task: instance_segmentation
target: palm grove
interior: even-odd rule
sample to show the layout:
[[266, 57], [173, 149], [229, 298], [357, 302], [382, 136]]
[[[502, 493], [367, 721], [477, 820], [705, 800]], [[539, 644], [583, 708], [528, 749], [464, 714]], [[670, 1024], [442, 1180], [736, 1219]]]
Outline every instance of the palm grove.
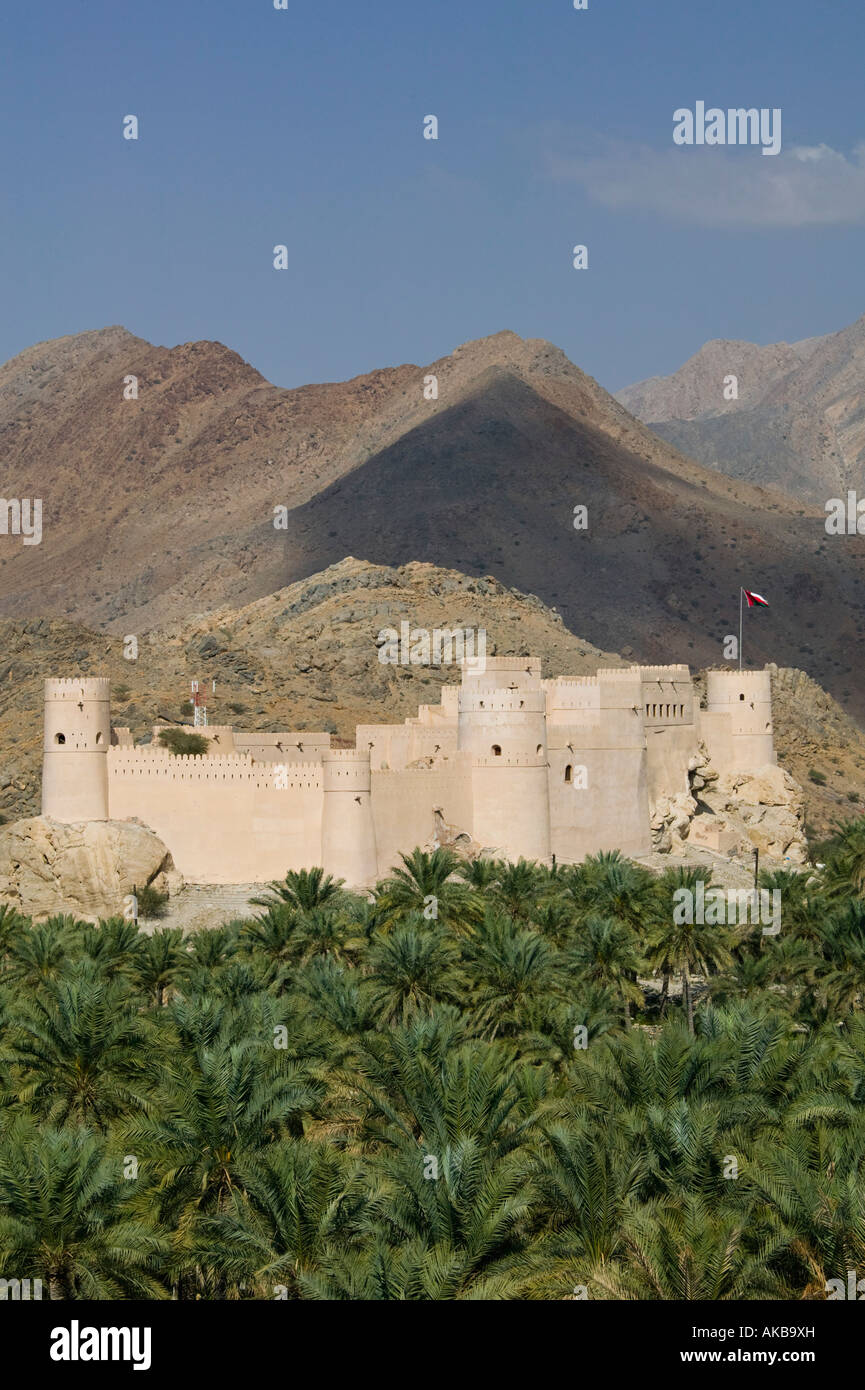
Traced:
[[672, 894], [696, 881], [694, 871], [673, 868], [658, 877], [613, 852], [559, 870], [416, 851], [370, 897], [349, 894], [318, 870], [289, 874], [260, 900], [258, 917], [194, 935], [112, 919], [93, 926], [60, 916], [38, 925], [0, 908], [0, 1278], [39, 1279], [52, 1299], [722, 1299], [826, 1297], [827, 1281], [865, 1270], [865, 903], [865, 820], [841, 827], [818, 870], [764, 875], [763, 886], [782, 890], [783, 929], [676, 924]]

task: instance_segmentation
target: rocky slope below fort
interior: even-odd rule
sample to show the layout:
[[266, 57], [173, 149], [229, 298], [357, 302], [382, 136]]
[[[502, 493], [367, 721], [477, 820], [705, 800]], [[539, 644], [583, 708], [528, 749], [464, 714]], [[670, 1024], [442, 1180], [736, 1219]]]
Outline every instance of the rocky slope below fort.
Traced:
[[[698, 667], [720, 661], [724, 637], [736, 630], [738, 585], [755, 586], [771, 598], [772, 609], [748, 620], [747, 659], [808, 669], [851, 712], [865, 720], [865, 622], [861, 610], [865, 558], [858, 537], [826, 537], [822, 512], [692, 463], [641, 423], [550, 343], [505, 332], [464, 345], [433, 364], [377, 370], [348, 382], [281, 390], [218, 342], [157, 348], [115, 327], [38, 345], [0, 368], [0, 436], [6, 493], [44, 499], [43, 543], [26, 547], [19, 536], [0, 536], [0, 617], [65, 618], [101, 631], [142, 634], [266, 598], [353, 555], [377, 565], [434, 564], [535, 594], [560, 613], [567, 628], [600, 646], [634, 649], [647, 662], [667, 662], [672, 653]], [[124, 400], [124, 381], [136, 377], [138, 398]], [[587, 527], [574, 529], [574, 508], [587, 508]], [[437, 379], [437, 398], [424, 397], [425, 380]]]
[[[545, 674], [593, 674], [599, 665], [619, 665], [641, 660], [644, 655], [628, 647], [618, 654], [602, 651], [572, 634], [557, 615], [536, 598], [505, 587], [492, 577], [476, 578], [420, 563], [392, 568], [347, 559], [328, 570], [238, 609], [227, 607], [189, 621], [166, 625], [140, 637], [137, 661], [124, 660], [122, 638], [63, 620], [0, 621], [0, 813], [9, 820], [38, 814], [41, 758], [42, 681], [49, 674], [106, 674], [112, 679], [114, 723], [130, 726], [136, 739], [146, 738], [159, 716], [179, 719], [193, 677], [217, 688], [209, 697], [210, 721], [250, 729], [323, 729], [350, 743], [357, 722], [387, 722], [414, 715], [420, 703], [438, 703], [441, 684], [459, 679], [453, 668], [382, 665], [378, 658], [378, 633], [406, 621], [421, 628], [485, 628], [489, 655], [536, 654], [543, 659]], [[858, 797], [865, 803], [865, 738], [840, 707], [801, 671], [773, 670], [773, 703], [777, 745], [783, 765], [803, 786], [810, 833], [823, 834], [837, 818], [856, 812]]]

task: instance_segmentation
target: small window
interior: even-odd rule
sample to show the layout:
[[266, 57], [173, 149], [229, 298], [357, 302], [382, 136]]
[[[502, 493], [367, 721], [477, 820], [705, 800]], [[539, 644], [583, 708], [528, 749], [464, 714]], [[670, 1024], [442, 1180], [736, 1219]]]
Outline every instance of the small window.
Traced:
[[536, 746], [536, 753], [537, 755], [541, 755], [543, 750], [542, 745], [541, 746], [540, 744]]
[[102, 741], [102, 734], [100, 730], [96, 734], [96, 744], [99, 745]]
[[499, 757], [501, 756], [501, 746], [496, 744], [492, 745], [492, 752], [494, 756]]
[[55, 736], [54, 743], [61, 744], [65, 744], [66, 741], [65, 734], [58, 732]]
[[572, 779], [572, 765], [568, 764], [565, 768], [564, 779], [565, 783], [571, 783]]
[[745, 700], [745, 695], [744, 693], [740, 693], [739, 698], [740, 702]]

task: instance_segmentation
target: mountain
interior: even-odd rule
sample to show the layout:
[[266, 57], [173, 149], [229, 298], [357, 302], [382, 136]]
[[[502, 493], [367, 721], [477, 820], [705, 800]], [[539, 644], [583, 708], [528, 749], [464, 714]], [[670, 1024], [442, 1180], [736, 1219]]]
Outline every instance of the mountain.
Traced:
[[[376, 641], [382, 628], [474, 626], [486, 629], [488, 655], [541, 655], [545, 675], [594, 674], [598, 667], [626, 664], [620, 655], [598, 649], [567, 630], [560, 617], [534, 597], [510, 589], [491, 578], [475, 578], [418, 562], [393, 569], [351, 559], [238, 609], [228, 608], [154, 630], [141, 639], [137, 662], [124, 659], [122, 637], [61, 619], [0, 620], [0, 823], [39, 813], [43, 678], [60, 673], [102, 674], [112, 678], [112, 720], [130, 727], [136, 740], [146, 739], [160, 716], [178, 719], [192, 679], [201, 679], [208, 690], [209, 721], [260, 730], [327, 730], [344, 743], [353, 743], [356, 723], [397, 721], [415, 714], [420, 703], [439, 703], [442, 683], [459, 681], [455, 668], [381, 665]], [[801, 671], [772, 668], [772, 684], [776, 745], [781, 763], [804, 785], [809, 832], [824, 835], [838, 818], [852, 814], [855, 797], [865, 802], [865, 738], [839, 706]]]
[[[0, 435], [7, 491], [45, 500], [42, 545], [24, 547], [20, 537], [0, 537], [0, 618], [56, 617], [113, 633], [139, 634], [255, 602], [353, 556], [373, 565], [400, 567], [417, 560], [536, 595], [595, 646], [649, 662], [717, 663], [725, 637], [737, 630], [739, 584], [760, 588], [773, 606], [747, 619], [746, 659], [806, 669], [852, 712], [865, 717], [865, 622], [861, 610], [863, 562], [854, 538], [825, 536], [822, 512], [695, 464], [647, 428], [551, 344], [504, 333], [469, 343], [427, 367], [403, 365], [339, 383], [284, 390], [273, 386], [218, 342], [159, 349], [115, 328], [39, 345], [0, 368]], [[123, 381], [138, 378], [138, 400], [123, 400]], [[587, 530], [574, 530], [574, 507], [588, 509]], [[424, 381], [436, 376], [438, 399], [425, 399]], [[284, 529], [274, 528], [275, 507], [286, 508]]]
[[[865, 496], [865, 317], [838, 333], [797, 342], [760, 346], [745, 342], [716, 340], [707, 343], [674, 374], [637, 383], [617, 393], [617, 400], [666, 440], [702, 463], [735, 478], [778, 488], [822, 507], [830, 497], [844, 497], [849, 487]], [[724, 400], [724, 381], [730, 374], [737, 378], [738, 399]]]

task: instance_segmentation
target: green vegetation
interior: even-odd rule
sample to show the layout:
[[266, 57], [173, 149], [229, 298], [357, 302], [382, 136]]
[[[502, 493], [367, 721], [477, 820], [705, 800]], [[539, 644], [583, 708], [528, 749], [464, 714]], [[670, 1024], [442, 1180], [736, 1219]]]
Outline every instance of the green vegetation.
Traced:
[[163, 918], [166, 914], [170, 894], [160, 892], [148, 884], [138, 888], [136, 893], [138, 906], [138, 915], [140, 920], [147, 920]]
[[825, 1297], [826, 1281], [865, 1267], [865, 819], [849, 822], [825, 845], [820, 872], [763, 875], [763, 887], [781, 892], [782, 930], [774, 937], [751, 925], [676, 925], [672, 894], [696, 884], [694, 872], [671, 869], [658, 878], [613, 852], [558, 870], [486, 860], [462, 865], [446, 851], [414, 852], [367, 900], [314, 869], [272, 884], [257, 918], [188, 936], [162, 927], [149, 935], [118, 918], [92, 926], [61, 916], [36, 926], [0, 907], [0, 1267], [41, 1279], [53, 1298], [315, 1299], [569, 1299], [579, 1287], [592, 1299], [724, 1299]]
[[207, 753], [208, 739], [202, 735], [180, 728], [172, 727], [163, 729], [159, 732], [159, 743], [173, 754], [178, 755], [190, 755], [199, 756]]
[[809, 768], [808, 773], [808, 777], [811, 782], [817, 785], [823, 786], [826, 785], [827, 781], [826, 775], [820, 770], [813, 768]]

